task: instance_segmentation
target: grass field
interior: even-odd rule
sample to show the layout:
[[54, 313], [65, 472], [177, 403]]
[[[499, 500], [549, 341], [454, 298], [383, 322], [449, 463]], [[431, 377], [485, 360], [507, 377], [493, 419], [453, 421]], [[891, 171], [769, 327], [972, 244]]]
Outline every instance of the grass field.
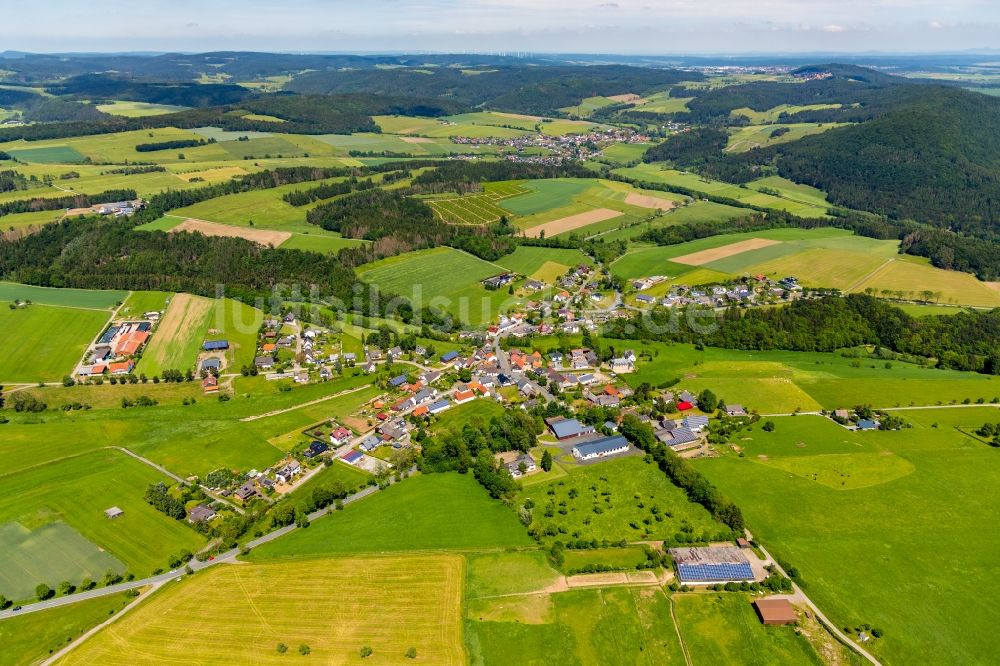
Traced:
[[674, 599], [681, 634], [694, 664], [714, 664], [737, 663], [749, 666], [758, 666], [814, 664], [820, 666], [823, 661], [804, 637], [797, 635], [794, 628], [785, 626], [762, 627], [747, 595], [724, 593], [699, 595], [677, 595]]
[[673, 225], [686, 224], [694, 224], [706, 222], [721, 222], [746, 215], [746, 209], [705, 201], [696, 201], [688, 205], [677, 208], [647, 222], [640, 221], [635, 224], [601, 234], [600, 237], [608, 241], [623, 239], [630, 240], [650, 229]]
[[707, 348], [698, 352], [690, 345], [635, 342], [633, 346], [637, 354], [647, 353], [653, 356], [653, 361], [639, 361], [636, 372], [626, 377], [630, 385], [637, 386], [644, 381], [654, 385], [674, 379], [683, 379], [681, 386], [693, 391], [708, 387], [729, 402], [741, 402], [749, 409], [756, 409], [762, 413], [788, 413], [795, 410], [814, 411], [870, 404], [880, 407], [947, 404], [982, 398], [987, 401], [1000, 394], [1000, 383], [988, 376], [974, 373], [941, 370], [904, 363], [894, 363], [887, 370], [883, 362], [862, 358], [855, 367], [854, 360], [834, 353], [815, 353], [768, 351], [759, 352]]
[[526, 182], [523, 187], [527, 190], [525, 194], [506, 200], [502, 204], [503, 208], [517, 215], [525, 216], [567, 206], [573, 202], [574, 196], [583, 192], [593, 183], [587, 179], [546, 179]]
[[[14, 589], [2, 592], [13, 598], [29, 596], [37, 583], [45, 582], [54, 587], [61, 580], [68, 579], [77, 583], [86, 576], [100, 577], [109, 564], [98, 548], [119, 561], [139, 577], [166, 565], [166, 555], [187, 548], [195, 551], [204, 539], [184, 524], [167, 517], [146, 503], [141, 497], [149, 484], [169, 480], [158, 472], [118, 451], [100, 450], [61, 459], [50, 464], [12, 471], [2, 477], [9, 496], [0, 509], [0, 523], [6, 524], [9, 537], [15, 535], [9, 523], [17, 523], [43, 540], [44, 548], [22, 540], [22, 548], [4, 553], [2, 570], [10, 577], [5, 583]], [[106, 519], [104, 511], [113, 506], [119, 506], [126, 514], [114, 520]]]
[[474, 421], [481, 421], [483, 425], [488, 425], [491, 418], [504, 414], [504, 409], [502, 405], [490, 399], [478, 399], [471, 402], [455, 406], [442, 413], [432, 427], [434, 432], [442, 434], [447, 431], [458, 432], [467, 424]]
[[[871, 288], [878, 295], [922, 299], [924, 290], [932, 292], [934, 300], [941, 303], [989, 307], [1000, 306], [1000, 291], [970, 274], [933, 268], [926, 259], [899, 254], [897, 241], [881, 241], [853, 235], [847, 231], [829, 228], [807, 229], [779, 229], [747, 234], [727, 234], [670, 246], [637, 246], [613, 264], [611, 271], [625, 279], [654, 275], [668, 275], [678, 279], [659, 285], [662, 292], [674, 283], [693, 284], [717, 281], [733, 277], [762, 274], [774, 278], [795, 275], [802, 285], [840, 289], [846, 292], [861, 292]], [[679, 265], [673, 259], [702, 251], [736, 245], [754, 239], [770, 239], [780, 243], [725, 256], [699, 265], [708, 272], [696, 273]]]
[[[172, 662], [282, 664], [294, 659], [320, 663], [407, 663], [404, 653], [414, 646], [420, 661], [436, 664], [465, 664], [461, 627], [462, 557], [446, 555], [323, 560], [308, 562], [215, 567], [158, 593], [154, 598], [69, 654], [62, 664], [134, 664], [138, 653], [151, 663]], [[372, 647], [373, 657], [365, 661], [358, 652], [363, 645]], [[312, 652], [306, 659], [297, 655], [298, 645], [308, 645]], [[277, 653], [276, 645], [283, 642], [290, 648], [287, 655]]]
[[658, 468], [647, 463], [641, 457], [624, 457], [592, 465], [571, 467], [569, 476], [545, 483], [537, 483], [525, 488], [518, 497], [519, 504], [530, 498], [534, 503], [532, 526], [554, 525], [565, 529], [569, 538], [621, 540], [647, 540], [671, 538], [684, 527], [696, 534], [711, 537], [728, 530], [714, 520], [703, 508], [688, 501], [684, 493], [670, 482]]
[[152, 291], [138, 291], [130, 294], [119, 309], [117, 313], [119, 317], [139, 317], [148, 312], [159, 312], [162, 314], [168, 306], [169, 300], [175, 296], [172, 292]]
[[26, 229], [39, 228], [45, 225], [60, 220], [65, 212], [61, 210], [56, 211], [42, 211], [11, 214], [0, 217], [0, 231], [9, 231]]
[[679, 186], [695, 191], [721, 197], [726, 197], [752, 205], [786, 211], [804, 217], [821, 217], [827, 215], [827, 207], [807, 204], [799, 201], [760, 193], [749, 186], [745, 188], [736, 185], [704, 178], [696, 174], [667, 168], [660, 164], [644, 164], [633, 167], [617, 169], [613, 172], [643, 181]]
[[581, 251], [573, 249], [547, 248], [526, 246], [518, 246], [514, 252], [497, 260], [498, 264], [516, 273], [551, 284], [558, 278], [574, 267], [581, 264], [592, 265], [593, 261]]
[[82, 601], [67, 606], [7, 619], [0, 623], [0, 643], [4, 646], [3, 663], [12, 666], [32, 666], [39, 663], [87, 631], [103, 622], [130, 602], [131, 598], [119, 594]]
[[73, 289], [69, 288], [50, 288], [0, 281], [0, 301], [29, 300], [34, 304], [93, 309], [110, 309], [125, 300], [129, 293], [125, 291]]
[[[730, 136], [725, 151], [732, 153], [744, 152], [756, 148], [762, 148], [798, 140], [804, 137], [825, 132], [846, 125], [842, 123], [789, 123], [778, 125], [751, 125], [735, 129]], [[772, 135], [779, 128], [786, 128], [788, 131], [777, 136]]]
[[8, 522], [0, 525], [0, 539], [4, 544], [3, 566], [0, 570], [0, 593], [11, 599], [26, 599], [32, 597], [37, 582], [45, 582], [54, 588], [61, 580], [70, 580], [77, 583], [85, 576], [98, 582], [108, 569], [122, 573], [125, 569], [124, 564], [84, 537], [70, 526], [60, 521], [46, 524], [31, 530], [16, 522]]
[[68, 164], [80, 163], [85, 160], [85, 156], [72, 147], [64, 145], [53, 145], [45, 147], [29, 148], [22, 148], [4, 151], [21, 161], [32, 163], [47, 164], [70, 163]]
[[109, 317], [109, 312], [56, 306], [35, 305], [14, 309], [8, 307], [9, 303], [0, 301], [0, 328], [11, 351], [0, 358], [0, 381], [17, 382], [57, 381], [72, 373], [88, 345], [98, 334]]
[[361, 266], [357, 269], [359, 277], [366, 282], [377, 284], [382, 292], [400, 295], [421, 306], [429, 305], [449, 312], [461, 320], [476, 324], [492, 320], [498, 308], [509, 297], [505, 289], [488, 291], [480, 284], [480, 280], [504, 272], [501, 267], [460, 251], [444, 247], [407, 253]]
[[532, 543], [514, 513], [488, 496], [486, 492], [471, 476], [450, 473], [416, 476], [314, 523], [308, 530], [299, 531], [254, 550], [249, 557], [255, 561], [289, 558], [306, 558], [338, 554], [397, 552], [412, 550], [459, 550], [501, 548], [527, 545]]
[[993, 523], [998, 484], [997, 451], [955, 430], [997, 420], [997, 409], [982, 407], [899, 412], [914, 428], [899, 432], [852, 433], [819, 416], [777, 418], [775, 432], [768, 434], [756, 427], [740, 444], [746, 457], [728, 456], [696, 463], [698, 468], [741, 506], [751, 528], [775, 556], [798, 567], [808, 593], [838, 626], [853, 626], [865, 622], [881, 628], [886, 636], [866, 646], [887, 663], [935, 663], [939, 654], [956, 663], [986, 663], [995, 652], [990, 630], [1000, 617], [991, 599], [996, 589], [995, 554], [1000, 542], [987, 526]]

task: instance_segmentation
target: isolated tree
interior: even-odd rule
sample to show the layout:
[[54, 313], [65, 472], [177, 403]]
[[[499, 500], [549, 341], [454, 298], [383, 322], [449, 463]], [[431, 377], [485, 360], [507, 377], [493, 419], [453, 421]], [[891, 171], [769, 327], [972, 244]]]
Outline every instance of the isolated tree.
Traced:
[[771, 421], [767, 421], [763, 424], [762, 429], [767, 432], [773, 432], [775, 429], [775, 424]]
[[417, 651], [415, 647], [411, 647], [406, 650], [405, 656], [410, 659], [415, 659], [417, 656]]
[[304, 656], [310, 654], [311, 650], [309, 646], [305, 644], [301, 644], [298, 649], [299, 653]]
[[362, 658], [367, 658], [373, 654], [373, 649], [369, 646], [364, 646], [360, 649], [359, 653]]
[[276, 647], [276, 651], [280, 654], [282, 654], [286, 653], [288, 649], [287, 645], [284, 644], [279, 642]]
[[545, 450], [542, 455], [541, 462], [541, 466], [543, 470], [547, 472], [551, 470], [553, 462], [552, 455], [549, 450]]

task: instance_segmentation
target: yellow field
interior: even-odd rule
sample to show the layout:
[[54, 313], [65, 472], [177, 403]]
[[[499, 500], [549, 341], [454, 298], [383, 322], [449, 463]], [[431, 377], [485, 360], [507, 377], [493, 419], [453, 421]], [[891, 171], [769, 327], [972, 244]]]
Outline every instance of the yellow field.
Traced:
[[[433, 555], [327, 559], [285, 563], [220, 565], [157, 593], [147, 603], [117, 621], [65, 657], [59, 664], [220, 664], [280, 664], [296, 661], [320, 664], [374, 663], [379, 664], [414, 663], [404, 655], [408, 648], [416, 647], [418, 664], [465, 664], [461, 618], [464, 559], [454, 555]], [[358, 652], [364, 645], [373, 648], [372, 657], [363, 661]], [[299, 645], [308, 645], [312, 653], [304, 658], [298, 654]], [[288, 654], [278, 654], [277, 643], [288, 645]]]
[[972, 274], [938, 269], [932, 266], [924, 259], [913, 257], [900, 257], [879, 270], [868, 278], [855, 286], [853, 291], [861, 291], [870, 287], [880, 293], [884, 289], [903, 292], [904, 298], [922, 298], [921, 291], [927, 289], [934, 292], [934, 301], [944, 304], [952, 303], [985, 307], [1000, 307], [1000, 292], [989, 283], [977, 280]]
[[180, 293], [172, 298], [164, 316], [154, 332], [139, 364], [139, 369], [150, 375], [160, 374], [164, 369], [175, 369], [187, 367], [194, 359], [203, 341], [202, 337], [208, 325], [214, 303], [211, 299]]

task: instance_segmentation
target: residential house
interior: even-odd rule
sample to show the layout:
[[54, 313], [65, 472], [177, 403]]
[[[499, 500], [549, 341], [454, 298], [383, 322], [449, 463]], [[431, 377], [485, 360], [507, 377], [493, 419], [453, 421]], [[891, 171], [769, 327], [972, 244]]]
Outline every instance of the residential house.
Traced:
[[209, 521], [216, 516], [216, 512], [207, 505], [202, 504], [194, 507], [188, 512], [187, 521], [193, 524], [196, 523]]
[[[537, 465], [531, 454], [525, 453], [512, 462], [506, 463], [506, 468], [513, 478], [518, 478], [526, 474], [528, 474], [537, 470]], [[522, 473], [522, 465], [524, 470]]]
[[739, 404], [727, 404], [726, 409], [726, 414], [731, 417], [739, 416], [743, 416], [747, 415], [747, 413], [743, 406]]
[[217, 376], [209, 374], [202, 381], [202, 385], [204, 393], [209, 394], [219, 392], [219, 386]]
[[254, 485], [252, 480], [248, 480], [235, 491], [234, 495], [245, 504], [250, 499], [260, 495], [254, 486]]
[[291, 461], [276, 473], [276, 477], [279, 482], [285, 484], [289, 484], [294, 478], [296, 476], [302, 472], [301, 464], [297, 461]]
[[255, 358], [254, 362], [256, 367], [262, 370], [268, 370], [273, 368], [275, 362], [273, 357], [269, 356], [260, 356]]
[[373, 434], [367, 436], [358, 447], [365, 452], [370, 452], [374, 450], [383, 443], [381, 438]]

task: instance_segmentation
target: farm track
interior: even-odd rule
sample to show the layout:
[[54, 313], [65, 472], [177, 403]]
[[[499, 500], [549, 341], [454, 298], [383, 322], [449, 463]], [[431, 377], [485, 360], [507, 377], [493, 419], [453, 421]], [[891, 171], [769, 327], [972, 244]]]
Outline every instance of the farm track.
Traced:
[[240, 419], [241, 422], [250, 422], [286, 413], [317, 404], [339, 397], [368, 389], [369, 385], [365, 385], [355, 388], [349, 389], [290, 407], [272, 411], [262, 414], [245, 417]]
[[844, 293], [849, 293], [855, 291], [860, 285], [864, 284], [874, 278], [879, 274], [888, 269], [888, 267], [896, 261], [894, 258], [890, 258], [870, 272], [866, 275], [860, 278], [844, 289]]

